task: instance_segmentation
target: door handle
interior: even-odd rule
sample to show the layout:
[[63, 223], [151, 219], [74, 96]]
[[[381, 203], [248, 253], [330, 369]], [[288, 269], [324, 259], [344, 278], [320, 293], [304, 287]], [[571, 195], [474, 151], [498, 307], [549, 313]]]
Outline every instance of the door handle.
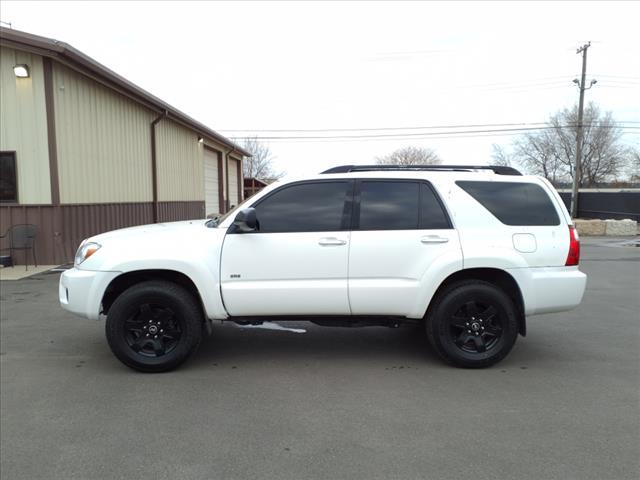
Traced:
[[427, 235], [429, 236], [425, 236], [421, 237], [421, 243], [426, 244], [437, 244], [446, 243], [450, 240], [448, 238], [442, 237], [435, 235]]
[[342, 240], [334, 237], [324, 237], [324, 238], [319, 239], [318, 244], [322, 246], [339, 246], [346, 245], [347, 241], [346, 240]]

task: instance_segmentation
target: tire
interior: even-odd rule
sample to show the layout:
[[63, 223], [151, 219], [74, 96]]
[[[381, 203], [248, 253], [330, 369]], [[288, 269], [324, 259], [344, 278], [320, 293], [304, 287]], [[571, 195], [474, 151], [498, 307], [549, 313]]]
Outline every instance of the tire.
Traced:
[[165, 281], [147, 281], [132, 286], [116, 298], [108, 313], [106, 323], [106, 334], [109, 346], [116, 357], [123, 363], [129, 367], [142, 372], [159, 372], [168, 371], [177, 367], [196, 351], [202, 337], [203, 313], [195, 298], [181, 286]]
[[455, 366], [465, 368], [484, 368], [495, 364], [507, 356], [515, 343], [518, 333], [518, 320], [516, 308], [508, 295], [493, 284], [477, 280], [472, 280], [453, 284], [438, 295], [433, 306], [429, 309], [426, 320], [427, 336], [432, 346], [443, 360]]

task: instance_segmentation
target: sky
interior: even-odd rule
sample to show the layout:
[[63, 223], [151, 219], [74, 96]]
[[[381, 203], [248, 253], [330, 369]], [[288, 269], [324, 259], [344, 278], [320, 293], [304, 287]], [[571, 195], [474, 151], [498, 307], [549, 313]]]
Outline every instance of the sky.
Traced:
[[[227, 137], [259, 136], [273, 152], [275, 169], [295, 176], [315, 173], [335, 165], [375, 163], [375, 158], [409, 145], [432, 148], [448, 164], [490, 164], [493, 143], [508, 148], [518, 132], [482, 132], [483, 130], [533, 128], [555, 112], [578, 103], [578, 89], [571, 81], [580, 76], [581, 58], [575, 51], [589, 40], [587, 85], [594, 78], [598, 83], [586, 93], [586, 100], [595, 102], [623, 125], [640, 127], [640, 37], [637, 33], [640, 2], [264, 2], [18, 2], [1, 0], [0, 19], [16, 29], [64, 41]], [[640, 129], [626, 129], [623, 138], [626, 143], [640, 148]]]

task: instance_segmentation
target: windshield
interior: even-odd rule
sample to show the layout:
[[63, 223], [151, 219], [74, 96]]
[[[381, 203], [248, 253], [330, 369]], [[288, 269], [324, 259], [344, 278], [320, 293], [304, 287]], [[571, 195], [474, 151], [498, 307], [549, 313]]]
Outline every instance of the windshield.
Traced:
[[234, 207], [230, 210], [224, 214], [218, 216], [206, 222], [205, 225], [209, 228], [216, 228], [225, 220], [244, 206], [248, 201], [251, 197], [246, 199], [238, 205]]

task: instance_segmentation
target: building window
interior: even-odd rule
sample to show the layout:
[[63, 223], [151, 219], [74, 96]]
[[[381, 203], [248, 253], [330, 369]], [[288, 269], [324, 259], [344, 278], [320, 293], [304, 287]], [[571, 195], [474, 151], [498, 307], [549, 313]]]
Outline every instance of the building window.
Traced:
[[16, 153], [14, 152], [6, 152], [0, 152], [0, 202], [17, 203], [18, 199], [17, 184]]

